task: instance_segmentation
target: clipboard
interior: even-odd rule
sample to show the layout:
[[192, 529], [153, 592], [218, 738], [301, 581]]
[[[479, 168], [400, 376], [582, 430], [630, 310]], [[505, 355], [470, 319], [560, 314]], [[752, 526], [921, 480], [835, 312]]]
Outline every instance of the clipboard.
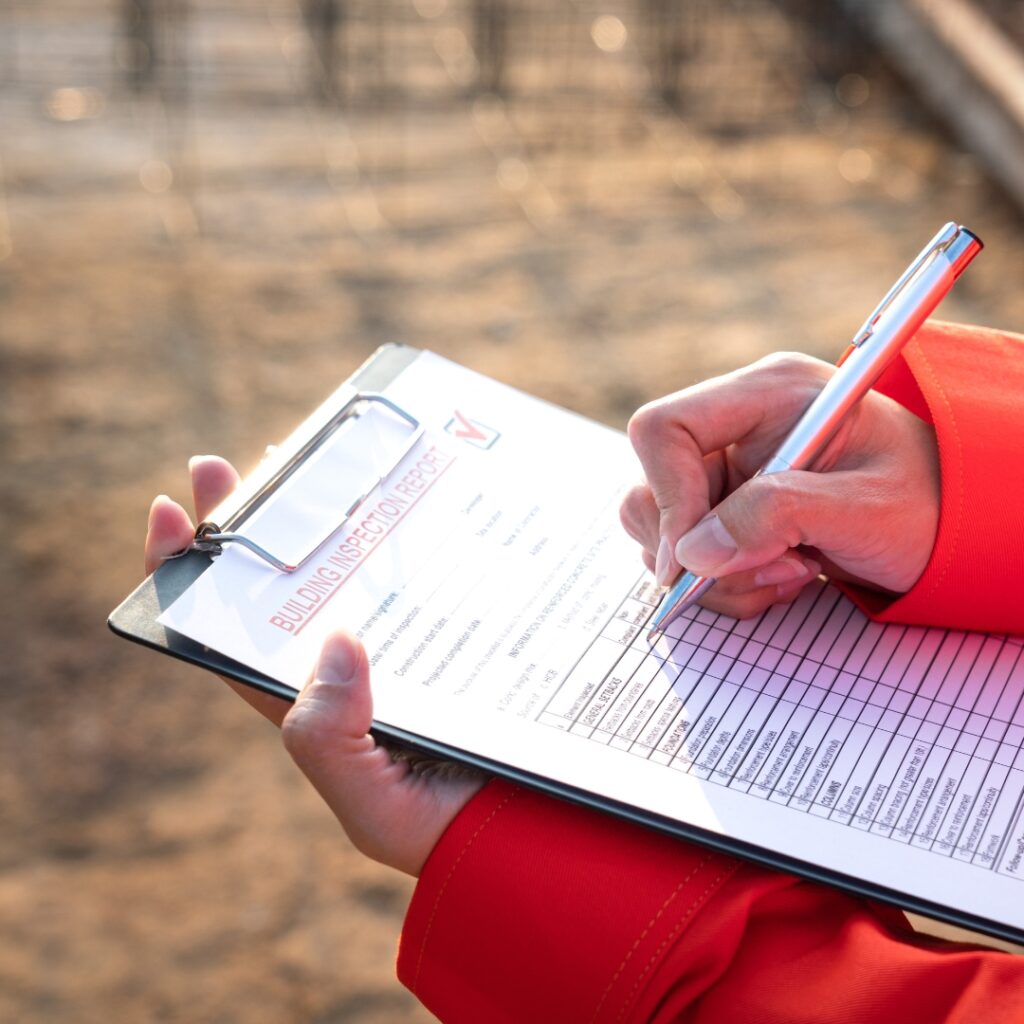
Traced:
[[[417, 348], [390, 344], [381, 348], [313, 412], [197, 531], [195, 549], [165, 562], [112, 612], [107, 623], [116, 635], [286, 700], [294, 700], [298, 691], [246, 664], [161, 625], [157, 618], [208, 571], [223, 544], [246, 543], [239, 533], [248, 513], [274, 498], [292, 473], [341, 425], [368, 403], [379, 403], [402, 420], [411, 439], [394, 453], [395, 466], [419, 436], [420, 425], [413, 410], [402, 409], [381, 393], [421, 355]], [[1024, 929], [924, 898], [723, 833], [703, 828], [615, 799], [395, 725], [375, 720], [371, 732], [384, 743], [428, 757], [456, 761], [508, 780], [710, 848], [952, 924], [1024, 944]], [[269, 563], [268, 571], [289, 572], [302, 564], [247, 544], [254, 555]], [[357, 508], [366, 488], [358, 488], [346, 515]]]

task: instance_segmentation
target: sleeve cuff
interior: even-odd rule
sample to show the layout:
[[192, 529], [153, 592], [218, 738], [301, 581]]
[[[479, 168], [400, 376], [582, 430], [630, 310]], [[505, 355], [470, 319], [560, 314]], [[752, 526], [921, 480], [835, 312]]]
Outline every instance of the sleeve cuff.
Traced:
[[987, 329], [929, 322], [906, 347], [902, 356], [876, 387], [934, 425], [938, 444], [941, 474], [941, 504], [939, 528], [932, 555], [920, 579], [908, 593], [893, 599], [856, 587], [843, 588], [867, 613], [880, 620], [995, 632], [1024, 633], [1024, 532], [1021, 527], [1024, 492], [1024, 337]]

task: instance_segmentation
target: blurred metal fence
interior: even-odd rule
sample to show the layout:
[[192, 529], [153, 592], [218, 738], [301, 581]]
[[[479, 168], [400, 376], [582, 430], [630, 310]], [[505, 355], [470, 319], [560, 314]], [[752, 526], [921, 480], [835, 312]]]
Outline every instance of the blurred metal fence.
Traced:
[[[195, 111], [213, 108], [247, 110], [302, 103], [317, 117], [330, 116], [333, 136], [390, 119], [411, 121], [433, 112], [463, 110], [494, 155], [505, 185], [536, 211], [545, 204], [544, 191], [525, 188], [535, 177], [530, 161], [551, 156], [629, 148], [630, 139], [657, 140], [671, 164], [675, 188], [697, 191], [717, 215], [727, 218], [742, 206], [735, 181], [699, 141], [810, 129], [838, 137], [855, 109], [860, 126], [870, 122], [873, 82], [894, 81], [867, 35], [866, 8], [906, 6], [853, 0], [417, 0], [54, 0], [42, 5], [22, 0], [0, 8], [0, 68], [6, 104], [44, 103], [55, 121], [92, 117], [111, 96], [133, 98], [148, 110], [161, 155], [139, 171], [148, 190], [189, 191], [189, 142]], [[988, 14], [1017, 38], [1024, 32], [1022, 5], [1008, 0], [977, 0]], [[417, 154], [410, 150], [388, 174], [415, 173]], [[361, 187], [373, 186], [376, 169], [372, 159], [361, 169]], [[325, 174], [346, 178], [325, 151]], [[851, 181], [862, 172], [851, 163]]]
[[[283, 44], [299, 57], [311, 96], [350, 108], [468, 97], [481, 92], [587, 105], [593, 94], [627, 95], [609, 88], [608, 59], [626, 62], [634, 73], [629, 100], [642, 103], [648, 93], [711, 124], [763, 126], [767, 117], [799, 107], [802, 76], [809, 68], [828, 76], [865, 53], [862, 40], [839, 5], [803, 0], [625, 0], [614, 3], [580, 0], [278, 0], [196, 3], [191, 0], [57, 0], [35, 5], [23, 0], [0, 7], [0, 72], [7, 83], [40, 86], [75, 83], [108, 89], [157, 90], [169, 100], [187, 95], [190, 82], [217, 76], [233, 86], [258, 85], [260, 60], [239, 41], [245, 26], [273, 25], [284, 32]], [[425, 44], [443, 64], [449, 76], [448, 89], [432, 88], [417, 71]], [[21, 28], [31, 21], [31, 40]]]

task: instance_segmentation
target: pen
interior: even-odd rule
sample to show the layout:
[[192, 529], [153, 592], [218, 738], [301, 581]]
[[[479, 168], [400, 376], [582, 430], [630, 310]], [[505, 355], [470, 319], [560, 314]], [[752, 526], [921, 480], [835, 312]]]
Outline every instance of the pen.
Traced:
[[[838, 369], [808, 407], [777, 450], [756, 475], [805, 469], [836, 431], [847, 413], [856, 405], [944, 297], [958, 277], [983, 247], [979, 238], [967, 229], [952, 222], [945, 225], [918, 255], [869, 316], [838, 362]], [[704, 595], [717, 580], [684, 570], [677, 582], [669, 589], [653, 617], [647, 640], [653, 643], [675, 619]]]

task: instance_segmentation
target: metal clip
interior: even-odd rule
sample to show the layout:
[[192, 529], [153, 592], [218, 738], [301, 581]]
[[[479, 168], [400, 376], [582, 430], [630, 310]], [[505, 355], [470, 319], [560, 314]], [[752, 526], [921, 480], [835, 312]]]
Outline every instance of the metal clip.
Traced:
[[[227, 543], [238, 543], [281, 572], [290, 573], [302, 566], [331, 534], [340, 529], [366, 499], [397, 467], [422, 436], [425, 431], [418, 420], [382, 394], [369, 392], [361, 392], [356, 394], [320, 429], [251, 497], [221, 525], [208, 521], [199, 524], [190, 550], [197, 550], [216, 555], [222, 553], [222, 546]], [[242, 534], [236, 532], [240, 525], [269, 499], [315, 450], [349, 418], [357, 415], [356, 408], [362, 403], [379, 403], [404, 420], [411, 428], [412, 434], [390, 463], [389, 467], [370, 484], [360, 490], [339, 521], [326, 536], [316, 539], [308, 551], [294, 564], [287, 563]]]
[[954, 222], [949, 222], [931, 239], [891, 288], [854, 336], [851, 346], [858, 347], [870, 337], [879, 318], [905, 288], [910, 280], [916, 275], [929, 260], [949, 248], [959, 235], [961, 228]]

